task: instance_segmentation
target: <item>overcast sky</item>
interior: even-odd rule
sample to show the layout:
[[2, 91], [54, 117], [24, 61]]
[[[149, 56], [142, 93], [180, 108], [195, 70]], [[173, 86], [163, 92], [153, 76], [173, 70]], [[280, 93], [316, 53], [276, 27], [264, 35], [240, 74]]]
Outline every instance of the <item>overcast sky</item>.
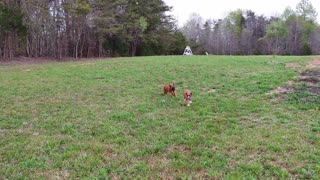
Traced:
[[[175, 16], [178, 21], [179, 26], [182, 26], [189, 18], [191, 13], [197, 13], [206, 20], [207, 19], [215, 19], [224, 18], [228, 12], [239, 9], [246, 10], [250, 10], [254, 11], [258, 15], [262, 14], [268, 17], [273, 16], [280, 15], [288, 6], [295, 10], [297, 4], [302, 0], [269, 0], [265, 1], [259, 0], [164, 0], [166, 4], [173, 7], [171, 14]], [[312, 6], [317, 9], [318, 15], [317, 21], [320, 22], [320, 0], [311, 0]]]

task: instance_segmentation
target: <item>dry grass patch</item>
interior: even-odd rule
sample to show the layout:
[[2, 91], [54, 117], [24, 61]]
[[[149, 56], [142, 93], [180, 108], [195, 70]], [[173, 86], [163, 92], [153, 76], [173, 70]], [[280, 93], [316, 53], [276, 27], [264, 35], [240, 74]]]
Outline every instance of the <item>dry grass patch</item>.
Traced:
[[307, 68], [315, 68], [320, 67], [320, 59], [315, 59], [311, 61], [307, 64]]
[[171, 145], [170, 147], [168, 147], [166, 151], [169, 153], [171, 153], [175, 151], [177, 151], [183, 153], [187, 153], [191, 151], [191, 148], [183, 145], [176, 145], [175, 144]]
[[[312, 61], [306, 66], [310, 69], [307, 69], [298, 74], [296, 77], [299, 81], [293, 81], [291, 80], [287, 82], [287, 86], [280, 86], [273, 90], [267, 93], [269, 95], [277, 94], [281, 94], [282, 95], [276, 97], [275, 101], [281, 101], [291, 99], [287, 97], [290, 97], [296, 101], [302, 102], [304, 103], [308, 103], [309, 101], [313, 103], [318, 101], [320, 93], [320, 87], [317, 86], [320, 81], [320, 70], [317, 69], [317, 67], [320, 67], [320, 59], [316, 59]], [[289, 63], [285, 65], [287, 66], [285, 67], [294, 67], [298, 68], [297, 63]]]
[[275, 89], [267, 93], [268, 95], [277, 94], [285, 94], [294, 92], [294, 89], [289, 87], [280, 86]]
[[208, 91], [208, 93], [212, 93], [216, 92], [216, 89], [212, 89]]
[[285, 67], [293, 69], [297, 69], [298, 68], [302, 66], [298, 63], [286, 63]]
[[152, 156], [154, 155], [151, 156], [146, 159], [146, 163], [150, 169], [156, 168], [160, 166], [161, 166], [165, 167], [169, 165], [169, 159], [168, 161], [167, 157], [163, 156]]

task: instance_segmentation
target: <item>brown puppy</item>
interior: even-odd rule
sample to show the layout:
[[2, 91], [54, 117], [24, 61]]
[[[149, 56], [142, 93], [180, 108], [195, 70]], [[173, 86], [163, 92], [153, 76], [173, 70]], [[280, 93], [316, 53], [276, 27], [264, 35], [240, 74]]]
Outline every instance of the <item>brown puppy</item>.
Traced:
[[192, 94], [191, 91], [187, 90], [185, 90], [184, 95], [184, 99], [185, 101], [187, 106], [190, 106], [191, 102], [192, 104], [191, 98]]
[[170, 93], [174, 96], [176, 96], [175, 90], [174, 83], [167, 85], [165, 85], [163, 89], [164, 91], [164, 95], [165, 95], [169, 92]]

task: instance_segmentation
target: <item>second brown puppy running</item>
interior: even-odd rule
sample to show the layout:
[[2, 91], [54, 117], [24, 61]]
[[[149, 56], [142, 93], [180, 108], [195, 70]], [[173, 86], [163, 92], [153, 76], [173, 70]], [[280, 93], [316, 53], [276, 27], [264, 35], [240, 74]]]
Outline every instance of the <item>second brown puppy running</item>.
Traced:
[[185, 90], [184, 95], [184, 99], [186, 103], [187, 106], [190, 106], [192, 102], [191, 100], [192, 92], [188, 90]]

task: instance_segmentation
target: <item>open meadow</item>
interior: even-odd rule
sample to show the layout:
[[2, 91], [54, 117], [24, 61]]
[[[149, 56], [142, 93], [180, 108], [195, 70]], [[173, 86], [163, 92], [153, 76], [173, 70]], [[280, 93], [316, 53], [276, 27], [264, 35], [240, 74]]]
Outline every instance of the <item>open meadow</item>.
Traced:
[[[164, 56], [160, 57], [143, 57], [67, 62], [31, 63], [0, 63], [0, 179], [71, 179], [82, 178], [96, 179], [100, 178], [121, 179], [260, 179], [268, 178], [282, 179], [320, 179], [320, 64], [316, 56], [275, 56]], [[177, 98], [170, 94], [163, 96], [163, 85], [175, 81]], [[183, 100], [183, 92], [186, 88], [193, 92], [192, 106], [187, 107]]]

